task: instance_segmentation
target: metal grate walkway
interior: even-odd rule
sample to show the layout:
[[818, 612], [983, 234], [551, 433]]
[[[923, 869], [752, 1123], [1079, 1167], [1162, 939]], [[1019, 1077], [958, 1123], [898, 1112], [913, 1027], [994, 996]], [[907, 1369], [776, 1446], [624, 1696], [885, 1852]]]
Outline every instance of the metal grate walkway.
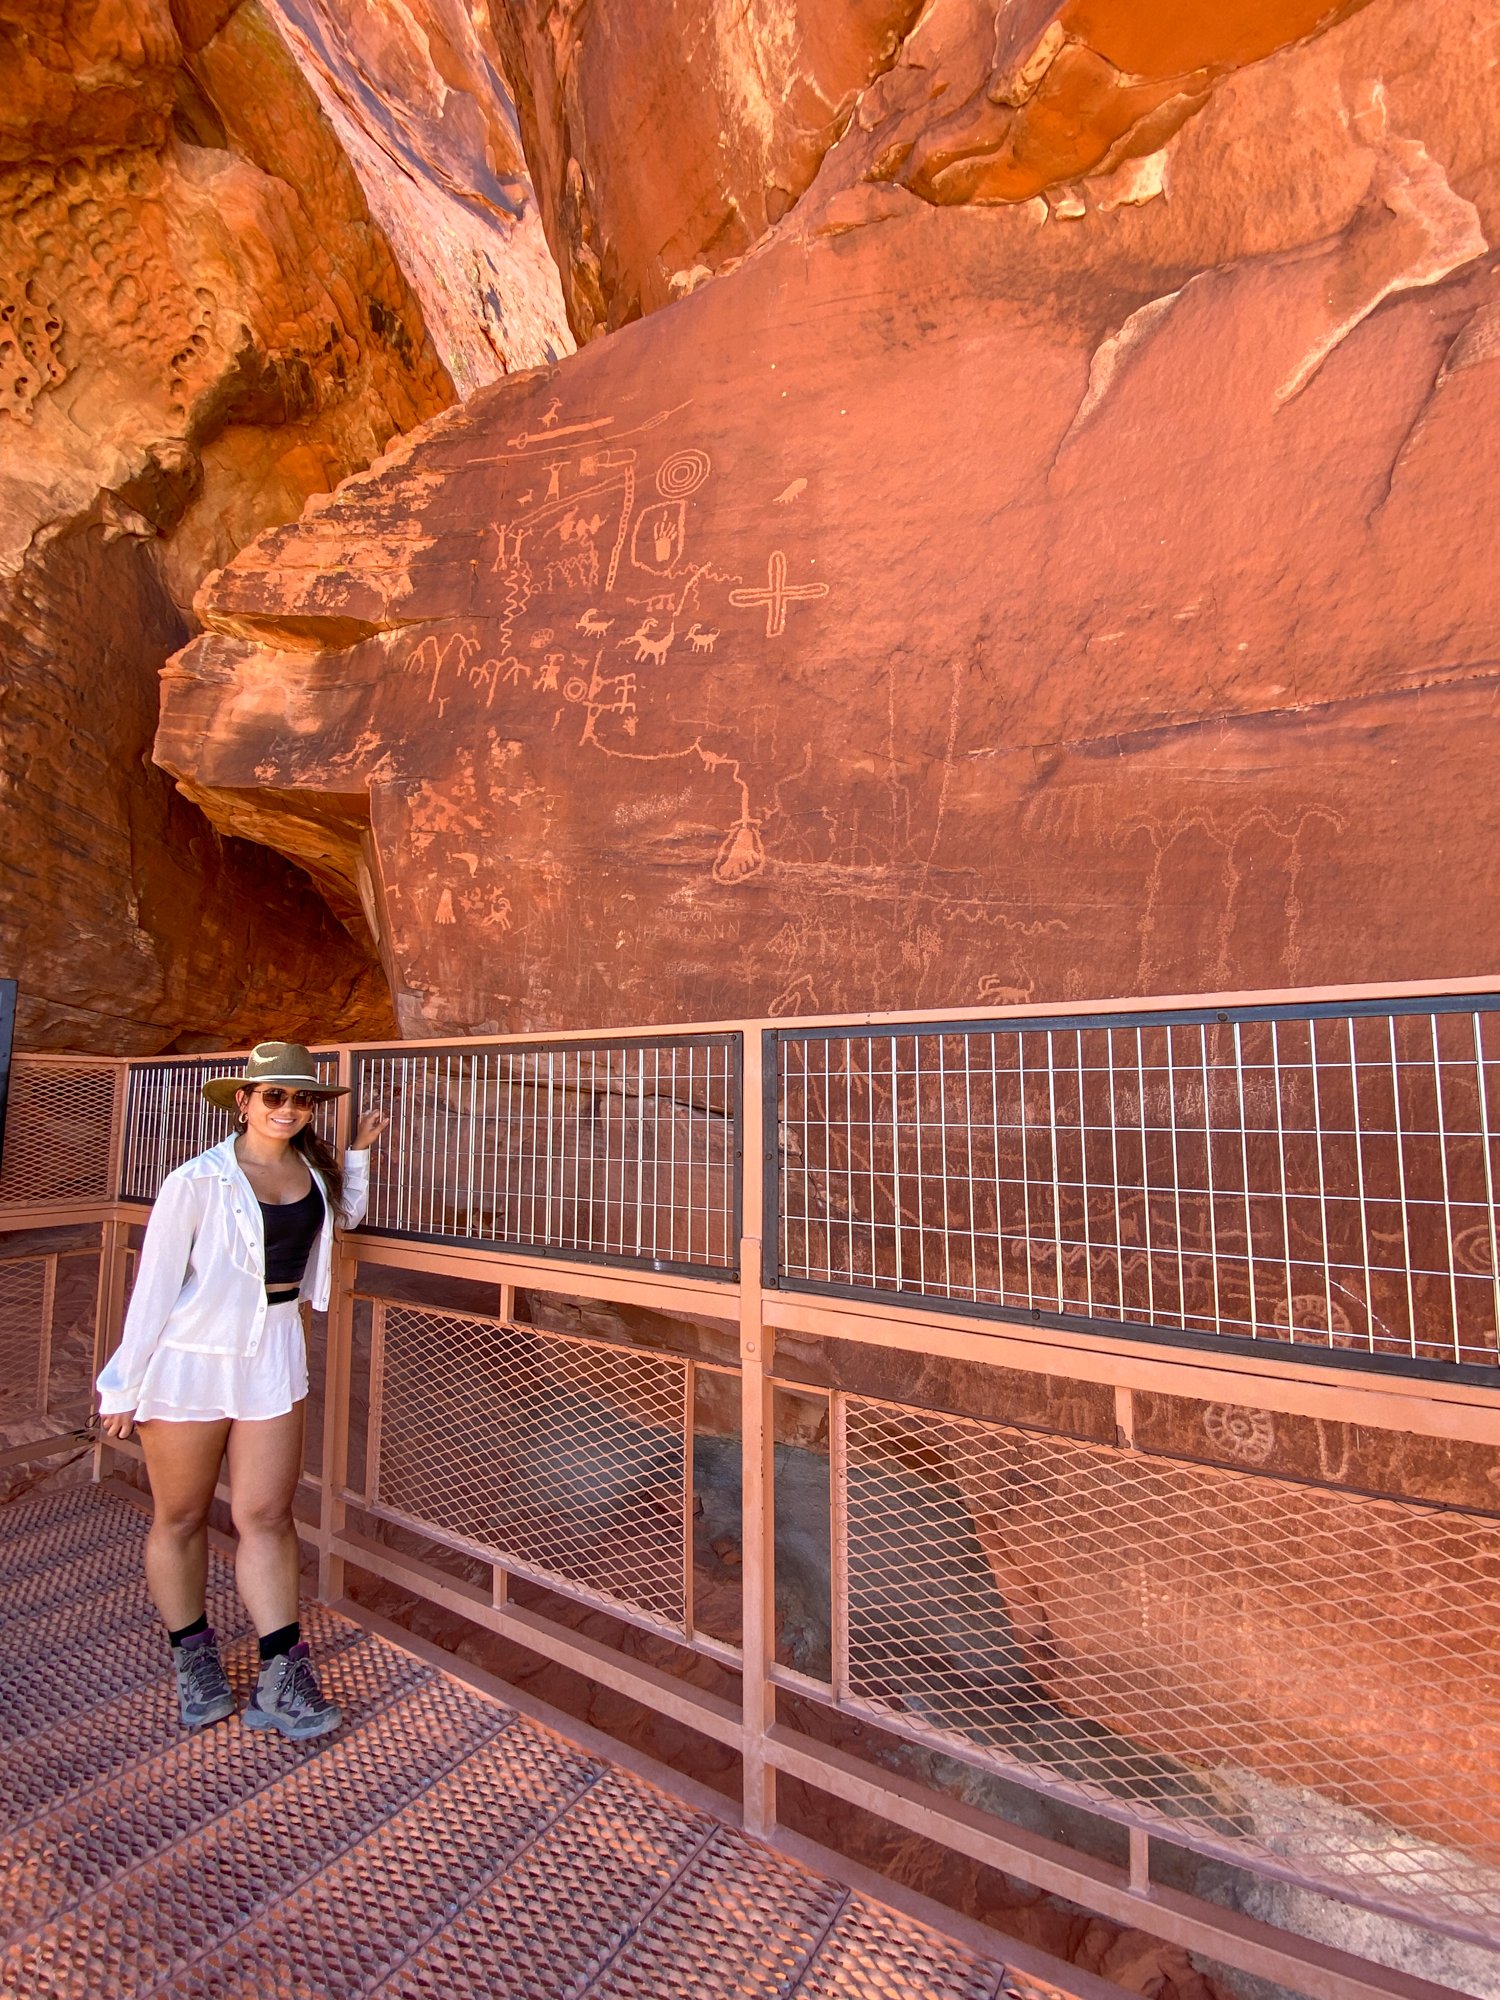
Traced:
[[[0, 1992], [36, 2000], [116, 2000], [156, 1993], [200, 2000], [460, 2000], [464, 1996], [651, 1996], [808, 1996], [808, 2000], [984, 2000], [1040, 1988], [688, 1808], [318, 1606], [305, 1619], [326, 1686], [347, 1712], [344, 1729], [320, 1744], [294, 1745], [226, 1723], [187, 1737], [176, 1722], [161, 1632], [140, 1577], [143, 1519], [131, 1506], [90, 1486], [0, 1507]], [[213, 1556], [209, 1608], [243, 1699], [254, 1654], [223, 1558]]]

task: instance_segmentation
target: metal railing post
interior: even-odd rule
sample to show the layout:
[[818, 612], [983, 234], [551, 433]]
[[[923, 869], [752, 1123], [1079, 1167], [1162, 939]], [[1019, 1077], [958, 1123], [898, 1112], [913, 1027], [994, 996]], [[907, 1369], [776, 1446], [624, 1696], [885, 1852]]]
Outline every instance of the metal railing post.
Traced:
[[116, 1064], [109, 1143], [108, 1187], [111, 1201], [118, 1202], [123, 1191], [130, 1078], [130, 1064], [127, 1058]]
[[[126, 1249], [129, 1225], [116, 1207], [109, 1218], [100, 1225], [100, 1254], [95, 1300], [93, 1356], [89, 1409], [93, 1408], [92, 1382], [96, 1380], [113, 1348], [123, 1315], [126, 1268]], [[96, 1437], [92, 1454], [92, 1478], [96, 1484], [104, 1477], [107, 1443], [101, 1435]]]
[[[344, 1558], [333, 1545], [345, 1530], [350, 1395], [352, 1364], [353, 1291], [359, 1258], [348, 1246], [341, 1231], [335, 1231], [325, 1338], [323, 1434], [318, 1540], [318, 1595], [324, 1603], [336, 1602], [345, 1595]], [[352, 1096], [339, 1100], [335, 1144], [340, 1153], [346, 1149], [358, 1108]], [[353, 1084], [352, 1050], [345, 1046], [338, 1049], [338, 1082], [346, 1086]]]
[[776, 1822], [775, 1769], [768, 1755], [767, 1735], [775, 1720], [775, 1692], [771, 1679], [776, 1647], [774, 1539], [774, 1425], [770, 1379], [774, 1333], [765, 1326], [762, 1296], [761, 1226], [763, 1195], [763, 1038], [759, 1028], [743, 1029], [741, 1097], [741, 1231], [739, 1255], [742, 1469], [743, 1712], [743, 1817], [747, 1832], [767, 1838]]

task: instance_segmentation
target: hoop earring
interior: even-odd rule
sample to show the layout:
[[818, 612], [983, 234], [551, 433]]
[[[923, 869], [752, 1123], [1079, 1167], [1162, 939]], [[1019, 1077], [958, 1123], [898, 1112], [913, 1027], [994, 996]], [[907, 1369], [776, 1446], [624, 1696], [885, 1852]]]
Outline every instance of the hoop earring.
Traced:
[[240, 1135], [244, 1133], [248, 1130], [248, 1121], [242, 1112], [236, 1118], [233, 1129], [236, 1135]]

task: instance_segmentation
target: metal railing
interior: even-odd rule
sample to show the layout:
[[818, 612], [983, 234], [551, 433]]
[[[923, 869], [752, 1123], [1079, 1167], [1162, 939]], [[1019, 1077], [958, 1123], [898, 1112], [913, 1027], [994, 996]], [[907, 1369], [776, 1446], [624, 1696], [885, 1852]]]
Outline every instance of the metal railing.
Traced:
[[387, 1112], [391, 1129], [374, 1161], [369, 1228], [417, 1240], [490, 1245], [716, 1273], [733, 1272], [738, 1254], [739, 1038], [722, 1034], [612, 1042], [472, 1044], [462, 1048], [361, 1050], [354, 1063], [356, 1097]]
[[1378, 1365], [1497, 1365], [1500, 1289], [1495, 1203], [1500, 1112], [1500, 997], [1480, 995], [956, 1023], [777, 1031], [777, 1114], [783, 1138], [765, 1234], [776, 1250], [768, 1282], [853, 1296], [920, 1299], [1087, 1328], [1147, 1328], [1152, 1336], [1283, 1343]]
[[[201, 1151], [225, 1138], [232, 1128], [232, 1115], [215, 1107], [202, 1094], [203, 1083], [238, 1074], [243, 1065], [243, 1056], [218, 1056], [131, 1063], [128, 1068], [123, 1153], [117, 1188], [122, 1201], [153, 1202], [165, 1176]], [[330, 1081], [336, 1080], [339, 1063], [337, 1052], [320, 1051], [313, 1057], [319, 1074]], [[331, 1141], [335, 1135], [335, 1107], [330, 1103], [314, 1120], [323, 1137]]]
[[[1304, 1991], [1356, 2000], [1403, 1990], [1395, 1974], [1179, 1887], [1194, 1855], [1367, 1910], [1448, 1939], [1444, 1951], [1500, 1947], [1500, 1370], [1496, 1358], [1494, 995], [1444, 992], [927, 1021], [737, 1024], [636, 1036], [520, 1038], [324, 1052], [356, 1097], [388, 1110], [366, 1227], [342, 1239], [322, 1367], [315, 1540], [325, 1596], [341, 1598], [348, 1568], [396, 1583], [735, 1752], [749, 1826], [774, 1829], [786, 1776], [1108, 1915]], [[19, 1057], [21, 1161], [0, 1231], [98, 1222], [96, 1367], [118, 1335], [133, 1225], [165, 1171], [226, 1128], [199, 1091], [232, 1057], [93, 1065]], [[0, 1271], [0, 1372], [22, 1402], [37, 1371], [35, 1278]], [[1070, 1841], [1016, 1828], [1016, 1789], [1039, 1795]], [[631, 1630], [713, 1679], [643, 1662]]]
[[98, 1241], [77, 1243], [75, 1231], [33, 1233], [24, 1252], [7, 1254], [6, 1238], [0, 1234], [0, 1427], [18, 1426], [38, 1442], [85, 1426], [93, 1404], [94, 1361], [100, 1252]]

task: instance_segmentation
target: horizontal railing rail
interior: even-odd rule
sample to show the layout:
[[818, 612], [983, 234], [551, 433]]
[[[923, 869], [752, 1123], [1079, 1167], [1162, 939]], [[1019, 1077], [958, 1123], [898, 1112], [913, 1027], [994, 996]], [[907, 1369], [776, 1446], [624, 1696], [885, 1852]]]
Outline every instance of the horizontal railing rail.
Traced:
[[778, 1143], [767, 1148], [766, 1283], [829, 1295], [935, 1305], [1011, 1320], [1239, 1349], [1272, 1343], [1363, 1368], [1493, 1372], [1500, 1363], [1500, 1272], [1495, 1203], [1500, 1116], [1500, 995], [1479, 994], [853, 1027], [779, 1027], [766, 1065]]

